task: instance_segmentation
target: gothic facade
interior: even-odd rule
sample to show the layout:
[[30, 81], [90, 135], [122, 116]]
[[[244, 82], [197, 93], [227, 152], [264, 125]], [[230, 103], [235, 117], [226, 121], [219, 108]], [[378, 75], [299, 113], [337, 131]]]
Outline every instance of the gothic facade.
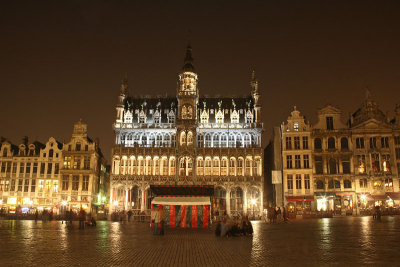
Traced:
[[214, 185], [213, 207], [214, 211], [225, 212], [232, 215], [253, 212], [258, 215], [263, 211], [263, 151], [261, 147], [261, 138], [262, 130], [260, 96], [257, 81], [253, 72], [249, 97], [238, 98], [224, 97], [220, 98], [204, 97], [199, 96], [198, 75], [193, 65], [191, 46], [187, 46], [183, 67], [178, 76], [176, 97], [162, 97], [146, 98], [129, 96], [127, 80], [122, 83], [117, 108], [117, 116], [113, 126], [115, 133], [115, 144], [112, 150], [111, 197], [114, 210], [148, 211], [153, 197], [149, 185]]

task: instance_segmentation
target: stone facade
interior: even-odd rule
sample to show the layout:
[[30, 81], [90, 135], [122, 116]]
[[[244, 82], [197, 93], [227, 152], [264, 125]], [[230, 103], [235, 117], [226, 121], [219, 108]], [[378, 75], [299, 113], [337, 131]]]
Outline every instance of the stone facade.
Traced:
[[248, 97], [236, 98], [223, 97], [219, 98], [199, 97], [198, 76], [193, 65], [191, 47], [187, 47], [184, 65], [178, 76], [177, 97], [129, 97], [127, 80], [122, 82], [117, 109], [117, 117], [114, 124], [115, 138], [115, 145], [112, 150], [111, 197], [114, 210], [127, 210], [132, 209], [137, 212], [149, 211], [153, 196], [149, 189], [150, 185], [214, 185], [215, 193], [213, 200], [213, 210], [221, 213], [226, 212], [232, 215], [247, 213], [261, 214], [263, 199], [263, 151], [261, 147], [261, 137], [263, 126], [261, 121], [258, 83], [253, 72], [250, 86], [251, 92]]

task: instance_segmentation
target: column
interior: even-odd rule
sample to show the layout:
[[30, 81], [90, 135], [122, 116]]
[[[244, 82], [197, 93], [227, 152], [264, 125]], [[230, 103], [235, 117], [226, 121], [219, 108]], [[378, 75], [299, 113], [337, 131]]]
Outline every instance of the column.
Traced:
[[125, 201], [124, 210], [127, 210], [128, 208], [128, 189], [125, 189]]
[[231, 215], [230, 212], [230, 189], [227, 188], [226, 193], [226, 214], [230, 216]]
[[141, 211], [142, 213], [145, 209], [145, 200], [146, 202], [145, 195], [145, 190], [142, 186], [141, 195], [142, 200], [141, 203]]
[[248, 215], [247, 213], [248, 209], [247, 194], [247, 188], [243, 190], [243, 215]]
[[259, 200], [260, 198], [259, 215], [262, 216], [263, 214], [263, 192], [264, 191], [260, 190], [260, 196]]

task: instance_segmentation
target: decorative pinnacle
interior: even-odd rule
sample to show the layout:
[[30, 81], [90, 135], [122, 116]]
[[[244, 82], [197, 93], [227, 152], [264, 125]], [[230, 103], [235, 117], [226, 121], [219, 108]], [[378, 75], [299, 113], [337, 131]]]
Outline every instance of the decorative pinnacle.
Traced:
[[255, 70], [253, 70], [252, 73], [251, 77], [251, 81], [250, 83], [253, 93], [258, 93], [258, 81], [256, 77]]
[[127, 95], [128, 93], [128, 77], [126, 71], [122, 80], [121, 87], [121, 94]]
[[182, 69], [184, 70], [182, 71], [187, 71], [194, 72], [193, 60], [192, 53], [192, 49], [190, 45], [191, 44], [188, 44], [186, 50], [186, 54], [184, 60], [184, 65]]

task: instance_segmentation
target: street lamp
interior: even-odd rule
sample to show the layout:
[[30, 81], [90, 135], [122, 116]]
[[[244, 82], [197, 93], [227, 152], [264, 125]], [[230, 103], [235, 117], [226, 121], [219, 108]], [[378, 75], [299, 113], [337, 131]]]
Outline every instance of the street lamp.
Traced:
[[255, 218], [254, 207], [256, 203], [256, 200], [255, 199], [251, 199], [251, 202], [253, 206], [253, 220]]

